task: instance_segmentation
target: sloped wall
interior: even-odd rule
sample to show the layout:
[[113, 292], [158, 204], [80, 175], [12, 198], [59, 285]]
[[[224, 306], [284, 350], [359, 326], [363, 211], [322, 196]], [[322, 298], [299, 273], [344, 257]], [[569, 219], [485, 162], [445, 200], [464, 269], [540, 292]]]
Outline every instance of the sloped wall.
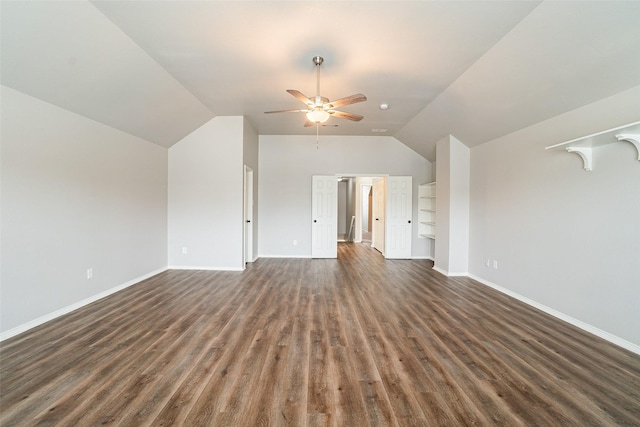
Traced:
[[[167, 150], [161, 147], [6, 87], [2, 87], [1, 228], [2, 271], [1, 290], [1, 327], [3, 332], [28, 324], [34, 326], [55, 313], [166, 267], [167, 187]], [[92, 269], [93, 278], [87, 279], [87, 269]]]
[[[640, 87], [633, 89], [548, 120], [472, 149], [471, 158], [470, 273], [476, 276], [601, 330], [640, 346], [640, 164], [635, 148], [627, 142], [618, 142], [596, 149], [593, 172], [584, 171], [581, 158], [564, 150], [546, 151], [543, 147], [640, 120]], [[487, 259], [498, 261], [498, 269], [484, 266]]]

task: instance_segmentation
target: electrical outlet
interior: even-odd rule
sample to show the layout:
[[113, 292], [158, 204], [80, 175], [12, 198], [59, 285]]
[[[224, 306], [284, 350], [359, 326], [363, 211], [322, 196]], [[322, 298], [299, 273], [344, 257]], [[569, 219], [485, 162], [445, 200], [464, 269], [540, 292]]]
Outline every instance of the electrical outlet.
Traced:
[[182, 247], [182, 254], [187, 254], [188, 252], [188, 251], [187, 247]]
[[92, 279], [93, 277], [93, 270], [92, 268], [88, 268], [86, 271], [87, 279]]
[[494, 269], [498, 269], [498, 262], [497, 260], [493, 260], [493, 267]]
[[296, 246], [297, 246], [298, 242], [297, 240], [293, 240], [293, 245]]

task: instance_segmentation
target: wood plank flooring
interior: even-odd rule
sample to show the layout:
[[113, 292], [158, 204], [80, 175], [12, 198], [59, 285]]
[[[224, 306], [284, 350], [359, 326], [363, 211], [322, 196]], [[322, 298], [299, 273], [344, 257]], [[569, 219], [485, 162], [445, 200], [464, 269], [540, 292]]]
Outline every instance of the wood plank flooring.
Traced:
[[0, 426], [44, 425], [89, 426], [107, 424], [130, 426], [263, 426], [386, 426], [530, 425], [541, 426], [572, 425], [579, 426], [640, 425], [640, 357], [575, 328], [467, 278], [447, 278], [433, 271], [431, 261], [384, 260], [376, 251], [361, 244], [340, 244], [338, 260], [284, 259], [260, 259], [242, 272], [168, 271], [0, 344]]

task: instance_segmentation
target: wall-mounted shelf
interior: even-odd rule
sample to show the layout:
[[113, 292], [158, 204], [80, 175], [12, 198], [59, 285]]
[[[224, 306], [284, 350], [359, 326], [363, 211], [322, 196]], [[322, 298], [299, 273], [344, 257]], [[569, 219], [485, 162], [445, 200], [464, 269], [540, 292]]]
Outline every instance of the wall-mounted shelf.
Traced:
[[640, 162], [640, 121], [626, 125], [589, 135], [561, 143], [545, 147], [545, 149], [553, 149], [562, 148], [571, 153], [576, 153], [582, 158], [585, 170], [591, 171], [593, 167], [593, 153], [594, 149], [608, 144], [620, 141], [625, 141], [634, 145], [638, 153], [638, 159]]
[[418, 232], [419, 237], [424, 238], [435, 239], [435, 230], [436, 222], [435, 224], [436, 204], [436, 182], [419, 185], [418, 204], [419, 202], [418, 217], [419, 217]]

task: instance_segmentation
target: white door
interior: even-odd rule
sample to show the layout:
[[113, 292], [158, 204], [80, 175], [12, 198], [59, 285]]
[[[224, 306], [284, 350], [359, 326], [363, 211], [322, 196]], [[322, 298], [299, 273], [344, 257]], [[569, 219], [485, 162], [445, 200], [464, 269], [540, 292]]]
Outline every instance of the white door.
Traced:
[[312, 176], [312, 258], [337, 258], [337, 176]]
[[386, 181], [386, 228], [387, 232], [386, 239], [386, 249], [385, 254], [386, 258], [399, 259], [407, 259], [411, 258], [412, 227], [412, 176], [389, 176]]
[[253, 262], [253, 182], [253, 170], [245, 165], [244, 168], [244, 213], [243, 217], [244, 225], [244, 251], [243, 253], [244, 263]]
[[372, 213], [372, 246], [384, 255], [385, 253], [385, 178], [378, 178], [373, 181]]

